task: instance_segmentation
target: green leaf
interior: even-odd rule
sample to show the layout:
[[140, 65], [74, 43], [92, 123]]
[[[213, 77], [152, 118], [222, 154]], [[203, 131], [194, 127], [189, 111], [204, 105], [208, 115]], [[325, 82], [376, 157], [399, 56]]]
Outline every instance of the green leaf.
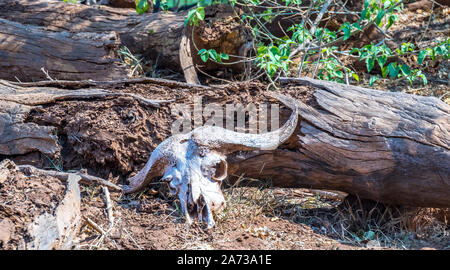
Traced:
[[405, 76], [407, 76], [411, 74], [411, 70], [409, 66], [405, 64], [402, 64], [400, 68], [402, 72]]
[[359, 82], [359, 77], [356, 73], [352, 73], [353, 78], [358, 82]]
[[194, 16], [196, 12], [196, 11], [197, 10], [193, 9], [189, 11], [185, 21], [184, 24], [184, 26], [188, 26], [186, 25], [191, 21]]
[[365, 0], [364, 3], [364, 9], [367, 9], [368, 8], [370, 4], [369, 0]]
[[389, 29], [393, 24], [397, 19], [398, 21], [398, 16], [394, 14], [393, 14], [389, 16], [388, 19], [388, 23], [386, 27], [386, 29]]
[[196, 16], [197, 16], [199, 20], [204, 20], [205, 16], [205, 12], [204, 7], [198, 7], [196, 10]]
[[344, 33], [344, 41], [348, 39], [348, 37], [349, 39], [351, 35], [351, 31], [350, 26], [348, 27], [346, 27], [343, 29]]
[[207, 61], [209, 58], [209, 54], [207, 50], [205, 49], [201, 49], [198, 53], [199, 56], [200, 54], [200, 57], [203, 62], [207, 62]]
[[208, 50], [209, 55], [214, 61], [218, 61], [217, 55], [218, 56], [216, 51], [213, 49], [209, 49], [211, 50]]
[[361, 26], [357, 23], [356, 22], [352, 24], [352, 26], [360, 31], [362, 31], [362, 30]]
[[380, 10], [377, 15], [376, 20], [375, 20], [377, 25], [380, 26], [381, 26], [381, 24], [382, 20], [385, 15], [386, 11], [385, 13], [385, 10]]
[[272, 55], [279, 55], [279, 51], [278, 47], [274, 46], [271, 46], [269, 50], [270, 51], [274, 54]]
[[399, 69], [396, 63], [392, 62], [394, 63], [390, 63], [388, 66], [390, 77], [393, 79], [397, 77], [399, 73], [400, 70]]
[[378, 76], [373, 76], [370, 78], [369, 85], [372, 86], [373, 86], [374, 83], [377, 79], [378, 81]]
[[350, 54], [358, 53], [359, 51], [359, 49], [357, 48], [353, 48], [350, 50]]
[[381, 68], [382, 72], [382, 77], [385, 78], [386, 78], [388, 71], [388, 67], [385, 66]]
[[224, 60], [229, 60], [229, 55], [225, 53], [220, 53], [220, 58]]
[[378, 58], [377, 56], [377, 61], [381, 69], [382, 68], [383, 68], [387, 61], [387, 57], [383, 56], [379, 56]]
[[148, 10], [149, 6], [148, 2], [146, 1], [148, 0], [135, 0], [136, 6], [136, 12], [141, 15], [142, 14], [143, 14]]
[[366, 60], [366, 64], [368, 72], [370, 72], [373, 68], [375, 63], [375, 59], [373, 58], [367, 58]]
[[366, 19], [366, 18], [368, 14], [368, 10], [365, 8], [361, 13], [360, 20], [362, 20]]
[[426, 77], [425, 74], [420, 74], [419, 76], [422, 78], [424, 85], [427, 85], [428, 82]]
[[198, 25], [198, 21], [200, 20], [204, 20], [205, 14], [204, 7], [198, 7], [198, 8], [190, 10], [184, 23], [184, 27], [185, 26], [190, 22], [192, 26], [192, 22], [196, 27]]
[[424, 60], [427, 55], [427, 50], [421, 50], [418, 55], [417, 63], [420, 65], [422, 64]]
[[257, 49], [258, 56], [266, 52], [267, 51], [267, 47], [266, 46], [262, 46]]

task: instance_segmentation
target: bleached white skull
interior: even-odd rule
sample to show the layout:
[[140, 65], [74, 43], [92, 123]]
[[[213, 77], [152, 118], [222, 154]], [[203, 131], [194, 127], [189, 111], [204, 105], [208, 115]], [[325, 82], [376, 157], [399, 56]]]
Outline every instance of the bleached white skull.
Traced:
[[179, 134], [168, 138], [155, 148], [144, 168], [133, 177], [129, 178], [129, 185], [124, 187], [124, 193], [130, 193], [135, 192], [145, 187], [151, 179], [162, 176], [162, 180], [168, 182], [170, 191], [174, 195], [178, 195], [186, 220], [190, 225], [195, 217], [200, 221], [206, 223], [209, 228], [215, 225], [213, 214], [225, 206], [225, 200], [221, 191], [221, 183], [227, 176], [227, 168], [226, 155], [235, 151], [256, 150], [273, 150], [290, 137], [295, 129], [298, 121], [298, 111], [297, 107], [286, 123], [278, 130], [262, 134], [252, 134], [240, 133], [213, 126], [205, 126], [197, 128], [186, 134]]

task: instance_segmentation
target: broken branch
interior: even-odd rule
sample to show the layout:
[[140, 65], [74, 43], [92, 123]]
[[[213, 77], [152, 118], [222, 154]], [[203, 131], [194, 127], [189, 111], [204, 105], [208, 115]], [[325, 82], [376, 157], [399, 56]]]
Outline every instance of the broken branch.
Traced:
[[62, 181], [67, 181], [69, 174], [73, 174], [77, 175], [81, 177], [80, 183], [91, 185], [91, 184], [95, 184], [100, 185], [106, 187], [115, 191], [122, 191], [122, 188], [117, 185], [106, 180], [98, 177], [82, 173], [81, 172], [71, 173], [55, 171], [39, 169], [31, 165], [19, 165], [18, 167], [20, 171], [27, 175], [36, 174], [43, 174], [51, 176], [57, 178]]

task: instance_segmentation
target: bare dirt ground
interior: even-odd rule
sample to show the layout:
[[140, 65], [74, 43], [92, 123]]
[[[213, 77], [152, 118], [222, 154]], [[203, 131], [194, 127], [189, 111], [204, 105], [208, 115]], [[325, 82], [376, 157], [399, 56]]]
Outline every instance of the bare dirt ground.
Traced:
[[14, 164], [8, 160], [5, 160], [0, 163], [0, 248], [5, 249], [26, 249], [29, 238], [29, 230], [28, 226], [40, 215], [46, 213], [53, 214], [58, 204], [62, 201], [66, 187], [61, 181], [53, 177], [26, 176], [18, 170]]
[[[170, 196], [164, 183], [154, 182], [142, 192], [126, 196], [112, 192], [114, 225], [110, 227], [105, 201], [105, 197], [101, 187], [81, 185], [82, 199], [82, 215], [89, 218], [108, 232], [108, 237], [103, 237], [87, 223], [83, 224], [74, 244], [73, 249], [331, 249], [450, 249], [450, 209], [411, 208], [380, 205], [350, 197], [346, 199], [341, 196], [331, 198], [326, 194], [304, 189], [270, 188], [270, 181], [250, 179], [237, 175], [224, 188], [227, 208], [216, 216], [216, 228], [207, 230], [198, 224], [188, 227], [184, 222], [177, 199]], [[93, 175], [104, 177], [115, 183], [123, 184], [128, 176], [142, 167], [155, 147], [170, 135], [170, 126], [176, 117], [170, 114], [170, 106], [164, 106], [158, 109], [141, 105], [132, 98], [121, 98], [93, 101], [64, 101], [42, 107], [32, 113], [27, 120], [57, 127], [62, 149], [61, 156], [50, 157], [35, 153], [24, 156], [6, 157], [19, 164], [32, 164], [42, 168], [68, 171], [84, 169]], [[61, 199], [65, 186], [57, 178], [28, 176], [13, 170], [11, 166], [0, 167], [0, 249], [23, 249], [27, 240], [27, 224], [36, 216], [45, 212], [52, 212]], [[138, 84], [124, 85], [113, 90], [136, 93], [151, 99], [174, 100], [178, 103], [193, 104], [193, 95], [202, 95], [204, 103], [230, 103], [271, 102], [262, 93], [267, 87], [256, 81], [224, 87], [219, 87], [214, 91], [205, 91], [201, 88], [177, 89], [150, 84]], [[394, 30], [394, 41], [414, 41], [424, 45], [449, 36], [449, 8], [443, 8], [432, 11], [406, 11], [400, 15], [400, 24]], [[435, 96], [450, 104], [449, 61], [437, 61], [425, 69], [429, 83], [426, 87], [418, 83], [411, 85], [407, 81], [389, 82], [381, 80], [373, 86], [379, 89]], [[287, 86], [280, 91], [307, 102], [311, 92], [307, 87]], [[281, 121], [289, 116], [290, 111], [281, 107]], [[434, 18], [428, 23], [431, 14]], [[427, 32], [422, 31], [428, 25]]]

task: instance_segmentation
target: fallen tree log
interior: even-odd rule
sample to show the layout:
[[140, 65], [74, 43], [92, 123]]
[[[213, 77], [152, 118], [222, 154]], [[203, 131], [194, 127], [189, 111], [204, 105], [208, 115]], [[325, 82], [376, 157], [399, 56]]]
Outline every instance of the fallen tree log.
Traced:
[[[228, 174], [258, 179], [270, 179], [272, 186], [337, 190], [385, 203], [429, 207], [450, 207], [450, 106], [435, 98], [380, 91], [309, 79], [295, 79], [283, 78], [286, 85], [278, 92], [256, 92], [244, 84], [215, 87], [198, 86], [158, 80], [140, 81], [143, 87], [148, 82], [151, 88], [146, 88], [144, 98], [152, 100], [162, 95], [166, 98], [176, 97], [178, 103], [192, 104], [194, 95], [200, 94], [205, 96], [205, 105], [216, 103], [224, 105], [231, 102], [262, 102], [261, 96], [270, 94], [272, 100], [279, 101], [292, 109], [282, 110], [282, 120], [297, 107], [299, 118], [294, 130], [294, 118], [283, 128], [278, 137], [270, 134], [261, 139], [256, 135], [217, 130], [208, 135], [196, 131], [166, 141], [155, 153], [166, 147], [171, 147], [171, 140], [182, 149], [186, 143], [194, 143], [203, 153], [199, 160], [206, 159], [205, 175], [219, 182]], [[47, 104], [47, 112], [42, 109], [26, 121], [18, 117], [18, 123], [58, 129], [58, 135], [65, 131], [68, 138], [74, 137], [72, 144], [78, 154], [94, 167], [115, 166], [107, 173], [120, 171], [124, 176], [141, 167], [129, 164], [141, 164], [158, 143], [170, 136], [170, 126], [174, 120], [172, 104], [146, 107], [151, 113], [135, 112], [131, 122], [122, 120], [118, 127], [114, 122], [114, 129], [106, 131], [101, 121], [95, 120], [109, 115], [99, 111], [101, 101], [108, 97], [107, 90], [95, 88], [102, 86], [115, 91], [110, 97], [120, 94], [131, 100], [134, 96], [126, 96], [128, 90], [122, 81], [117, 82], [120, 87], [102, 82], [60, 82], [65, 89], [54, 88], [58, 82], [35, 83], [43, 87], [22, 87], [4, 82], [0, 99], [17, 104], [16, 111], [27, 106], [36, 108], [36, 104]], [[126, 191], [138, 190], [151, 180], [176, 169], [161, 170], [173, 163], [162, 163], [155, 167], [148, 163], [132, 180]], [[71, 117], [71, 111], [78, 113], [74, 106], [82, 105], [73, 100], [83, 98], [83, 110], [92, 107], [92, 115]], [[20, 101], [27, 91], [46, 98], [36, 103], [27, 103], [26, 97], [20, 108]], [[122, 111], [127, 120], [132, 108], [146, 104], [126, 102], [130, 105], [110, 112]], [[76, 129], [64, 127], [70, 121], [60, 120], [61, 116], [67, 119], [77, 118], [70, 124]], [[80, 94], [98, 91], [97, 98]], [[28, 152], [35, 150], [44, 151], [28, 143]], [[2, 119], [13, 119], [10, 109]], [[123, 101], [107, 105], [116, 107], [123, 106]], [[228, 138], [233, 139], [224, 146], [219, 143]], [[70, 104], [63, 99], [67, 96], [72, 96]], [[56, 146], [57, 136], [50, 138]], [[38, 95], [51, 91], [54, 95]], [[180, 184], [189, 179], [182, 177]], [[309, 90], [301, 95], [301, 89]], [[83, 131], [88, 126], [90, 132]], [[101, 155], [109, 155], [107, 160]], [[163, 178], [169, 181], [168, 174]], [[61, 110], [59, 106], [69, 109]], [[259, 147], [260, 142], [266, 145]]]
[[59, 100], [72, 99], [97, 99], [122, 96], [124, 95], [138, 100], [147, 106], [153, 106], [158, 107], [160, 104], [169, 101], [163, 101], [151, 100], [143, 98], [138, 95], [127, 93], [115, 93], [101, 89], [92, 89], [67, 90], [48, 87], [30, 87], [26, 88], [14, 85], [8, 82], [0, 80], [0, 155], [23, 155], [34, 151], [38, 151], [51, 157], [59, 156], [60, 149], [54, 127], [27, 122], [25, 120], [30, 111], [40, 105], [52, 103]]
[[[25, 81], [48, 80], [48, 76], [41, 71], [42, 66], [52, 78], [62, 80], [108, 80], [126, 78], [127, 73], [124, 66], [119, 65], [119, 56], [117, 50], [122, 46], [126, 46], [132, 54], [136, 54], [153, 63], [156, 68], [162, 67], [180, 71], [189, 67], [183, 66], [181, 62], [190, 61], [196, 64], [203, 64], [193, 44], [185, 42], [180, 46], [183, 34], [186, 12], [175, 13], [171, 12], [150, 13], [139, 15], [133, 10], [112, 8], [104, 6], [89, 6], [78, 4], [69, 4], [61, 1], [1, 0], [0, 5], [0, 38], [1, 42], [0, 47], [0, 79]], [[240, 27], [236, 24], [232, 27], [225, 27], [207, 40], [199, 36], [196, 40], [198, 48], [216, 48], [218, 52], [238, 55], [244, 42]], [[228, 16], [230, 12], [218, 15], [211, 13], [215, 17], [208, 20], [213, 20]], [[209, 64], [205, 69], [215, 68], [218, 66]], [[202, 29], [197, 29], [195, 36], [202, 33]], [[189, 52], [181, 56], [179, 52], [184, 50]], [[191, 31], [186, 36], [190, 41]], [[193, 58], [186, 60], [186, 54]], [[237, 60], [232, 56], [229, 62]], [[197, 81], [188, 79], [191, 84]], [[209, 29], [210, 33], [215, 29]]]
[[0, 45], [1, 60], [0, 65], [2, 71], [0, 75], [2, 79], [27, 81], [48, 79], [41, 70], [43, 66], [52, 78], [57, 79], [84, 80], [82, 79], [106, 80], [126, 78], [127, 73], [124, 66], [119, 66], [119, 57], [117, 51], [121, 45], [128, 47], [133, 54], [139, 54], [148, 59], [158, 59], [160, 64], [170, 68], [179, 69], [179, 57], [178, 52], [185, 14], [164, 13], [139, 15], [131, 10], [124, 10], [105, 7], [91, 7], [79, 4], [70, 4], [58, 1], [31, 1], [1, 0], [0, 5], [1, 14], [0, 37], [3, 41]]
[[450, 207], [450, 107], [436, 98], [385, 92], [306, 78], [299, 79], [283, 78], [283, 82], [313, 86], [316, 90], [313, 95], [313, 107], [286, 96], [274, 94], [273, 96], [292, 108], [298, 105], [302, 119], [298, 132], [290, 139], [298, 141], [295, 149], [278, 149], [274, 151], [261, 151], [239, 155], [232, 157], [230, 171], [237, 174], [244, 173], [249, 177], [271, 179], [275, 186], [339, 190], [365, 198], [387, 203], [416, 206]]
[[0, 18], [0, 59], [0, 77], [9, 80], [30, 81], [46, 79], [118, 79], [127, 77], [126, 67], [120, 63], [114, 51], [118, 47], [117, 38], [113, 33], [95, 35], [71, 34], [67, 32], [51, 32], [43, 31], [37, 26], [27, 26]]

